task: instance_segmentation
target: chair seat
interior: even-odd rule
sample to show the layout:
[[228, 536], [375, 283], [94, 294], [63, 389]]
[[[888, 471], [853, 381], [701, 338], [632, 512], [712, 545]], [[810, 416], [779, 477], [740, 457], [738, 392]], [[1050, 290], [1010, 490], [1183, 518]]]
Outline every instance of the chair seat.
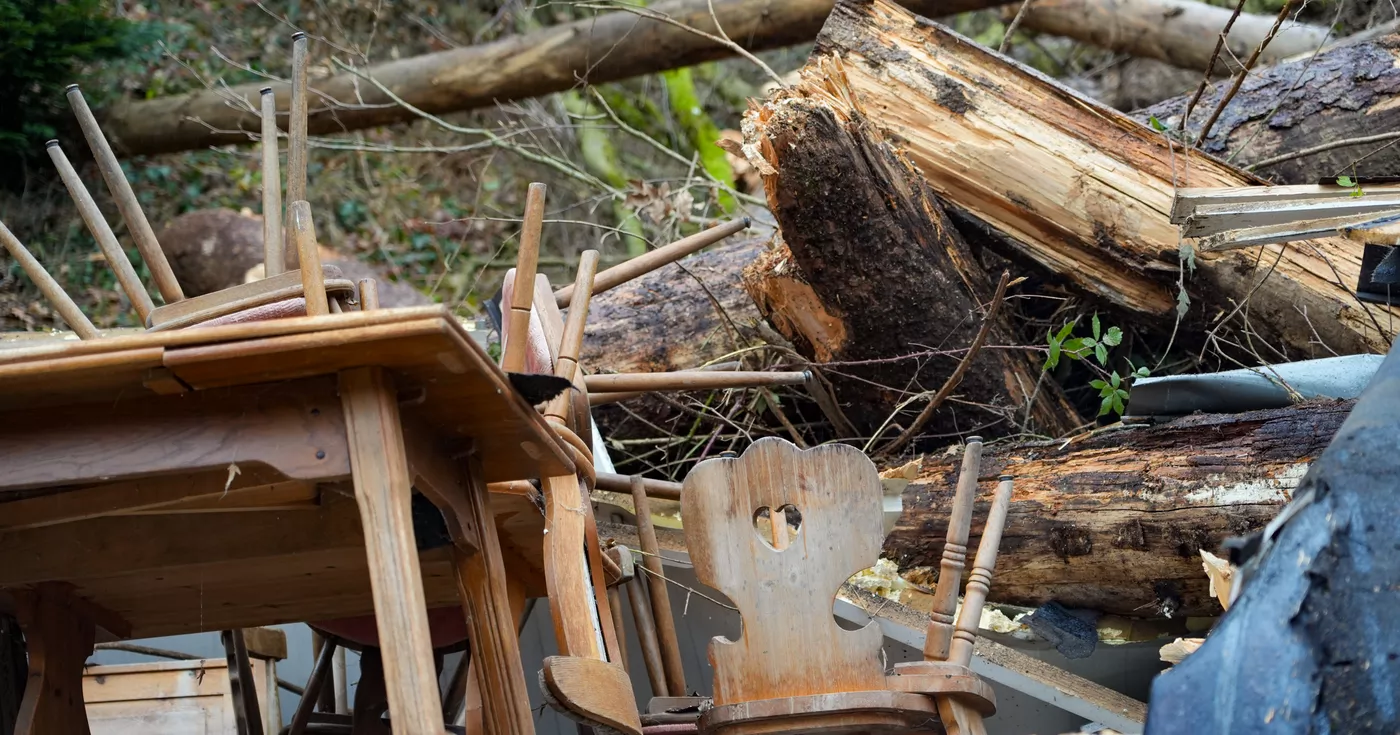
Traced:
[[715, 706], [701, 716], [698, 730], [706, 735], [854, 735], [913, 732], [945, 733], [932, 697], [909, 693], [880, 690], [779, 698]]
[[[309, 623], [311, 627], [340, 639], [349, 647], [356, 650], [366, 646], [379, 648], [379, 639], [376, 620], [373, 615], [324, 621], [316, 621]], [[436, 650], [459, 646], [467, 639], [468, 633], [462, 609], [456, 606], [428, 609], [428, 617], [431, 645]]]

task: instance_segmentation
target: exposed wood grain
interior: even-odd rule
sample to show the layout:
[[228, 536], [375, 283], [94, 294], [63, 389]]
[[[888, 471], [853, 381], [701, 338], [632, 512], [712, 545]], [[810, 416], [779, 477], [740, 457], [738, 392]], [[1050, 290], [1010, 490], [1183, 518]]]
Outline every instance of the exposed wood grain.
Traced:
[[570, 713], [589, 722], [599, 723], [611, 730], [629, 735], [641, 735], [642, 728], [630, 681], [622, 667], [602, 661], [585, 658], [555, 656], [546, 658], [540, 676], [541, 686], [549, 697]]
[[714, 371], [692, 370], [684, 371], [653, 373], [597, 374], [587, 376], [584, 381], [590, 392], [673, 391], [737, 388], [802, 384], [810, 377], [808, 372], [778, 371], [773, 372], [751, 371]]
[[13, 414], [0, 424], [0, 465], [8, 469], [0, 478], [0, 494], [7, 490], [91, 482], [98, 478], [121, 479], [161, 473], [227, 469], [230, 464], [265, 465], [292, 479], [333, 479], [349, 475], [350, 464], [345, 441], [345, 424], [333, 392], [334, 386], [325, 379], [311, 379], [266, 387], [253, 396], [238, 390], [199, 391], [189, 395], [162, 396], [104, 404], [66, 406], [28, 414], [23, 420]]
[[302, 284], [302, 294], [305, 299], [307, 316], [318, 316], [330, 313], [323, 276], [312, 213], [309, 203], [300, 199], [293, 199], [288, 210], [288, 232], [298, 254], [299, 274]]
[[399, 726], [413, 732], [431, 733], [442, 731], [441, 706], [428, 629], [425, 598], [413, 532], [410, 507], [411, 486], [393, 381], [382, 368], [357, 368], [341, 372], [340, 387], [350, 445], [356, 499], [360, 509], [375, 604], [376, 625], [386, 661], [386, 681], [391, 709]]
[[537, 269], [546, 193], [546, 184], [534, 182], [528, 188], [515, 270], [512, 298], [507, 315], [506, 333], [503, 337], [502, 369], [508, 372], [524, 372], [535, 279]]
[[[1176, 191], [1169, 219], [1174, 225], [1183, 223], [1202, 206], [1243, 204], [1257, 202], [1278, 202], [1332, 198], [1349, 198], [1355, 195], [1355, 187], [1307, 184], [1303, 185], [1253, 186], [1206, 188], [1181, 188]], [[1400, 185], [1382, 184], [1366, 186], [1367, 193], [1385, 194], [1400, 194]]]
[[1360, 215], [1377, 215], [1391, 213], [1400, 208], [1400, 196], [1372, 196], [1337, 198], [1333, 197], [1276, 202], [1268, 201], [1233, 204], [1210, 204], [1197, 206], [1193, 214], [1187, 217], [1181, 232], [1188, 237], [1201, 237], [1235, 229], [1281, 225], [1303, 220]]
[[[1217, 615], [1220, 610], [1201, 567], [1198, 549], [1215, 550], [1226, 537], [1248, 534], [1266, 524], [1288, 500], [1312, 460], [1323, 450], [1350, 409], [1351, 402], [1318, 401], [1292, 407], [1228, 415], [1201, 415], [1182, 418], [1162, 426], [1111, 432], [1071, 443], [1017, 444], [989, 447], [984, 453], [972, 539], [980, 538], [982, 516], [1000, 474], [1014, 474], [1016, 482], [998, 558], [997, 580], [989, 595], [990, 601], [1033, 606], [1055, 599], [1066, 605], [1131, 616], [1156, 616], [1168, 608], [1182, 615]], [[904, 511], [885, 544], [885, 555], [895, 560], [911, 581], [932, 583], [944, 539], [957, 462], [929, 458], [903, 495]]]
[[961, 577], [965, 567], [967, 547], [983, 447], [979, 437], [970, 437], [963, 450], [954, 498], [948, 514], [947, 531], [939, 565], [938, 582], [931, 605], [932, 610], [923, 654], [926, 660], [939, 661], [948, 660], [954, 632], [954, 616], [961, 588]]
[[789, 697], [729, 705], [718, 705], [703, 713], [699, 725], [701, 731], [718, 735], [764, 735], [778, 733], [819, 733], [823, 735], [856, 735], [860, 733], [893, 733], [924, 732], [941, 733], [933, 700], [922, 695], [884, 690], [873, 690]]
[[47, 735], [59, 733], [85, 735], [90, 731], [83, 703], [82, 668], [87, 657], [92, 653], [95, 635], [94, 621], [83, 613], [81, 606], [75, 604], [68, 586], [49, 582], [23, 595], [17, 612], [27, 643], [29, 672], [15, 727], [15, 735]]
[[[771, 436], [755, 442], [738, 458], [711, 459], [698, 464], [685, 479], [682, 504], [687, 545], [699, 580], [725, 594], [740, 609], [744, 632], [738, 641], [714, 640], [710, 647], [716, 705], [776, 698], [883, 689], [884, 678], [880, 655], [882, 637], [876, 627], [849, 633], [836, 626], [830, 613], [833, 597], [848, 577], [874, 564], [883, 534], [879, 481], [874, 465], [859, 451], [844, 445], [826, 445], [805, 451]], [[778, 552], [754, 531], [754, 518], [759, 509], [781, 510], [791, 504], [802, 515], [801, 527], [789, 548]], [[751, 643], [756, 637], [764, 642], [760, 648]]]
[[[1064, 277], [1077, 288], [1129, 312], [1170, 321], [1177, 305], [1178, 233], [1169, 220], [1174, 181], [1197, 187], [1239, 187], [1259, 180], [1195, 151], [1170, 150], [1164, 136], [1119, 112], [1100, 106], [1032, 71], [883, 0], [837, 3], [806, 69], [813, 82], [779, 95], [785, 98], [807, 96], [812, 86], [829, 82], [850, 93], [888, 135], [895, 137], [940, 197], [1010, 238], [1015, 257], [1031, 260]], [[1320, 340], [1339, 353], [1386, 351], [1396, 323], [1390, 306], [1359, 303], [1352, 293], [1360, 270], [1360, 250], [1336, 237], [1311, 240], [1289, 247], [1265, 246], [1262, 254], [1251, 252], [1197, 254], [1195, 275], [1186, 285], [1193, 304], [1230, 306], [1249, 297], [1254, 312], [1270, 316], [1252, 323], [1261, 335], [1295, 355], [1313, 355]]]
[[[860, 436], [872, 435], [892, 422], [908, 426], [921, 406], [915, 401], [907, 414], [898, 413], [907, 391], [935, 390], [955, 372], [962, 356], [956, 352], [973, 344], [984, 322], [983, 309], [996, 288], [966, 237], [952, 224], [942, 199], [932, 190], [911, 159], [897, 148], [898, 138], [880, 131], [881, 115], [862, 108], [858, 95], [836, 78], [824, 87], [813, 81], [745, 117], [746, 142], [755, 149], [768, 201], [781, 227], [785, 246], [771, 251], [744, 270], [744, 285], [762, 314], [811, 361], [846, 363], [828, 374], [838, 400]], [[976, 354], [959, 388], [970, 400], [936, 416], [929, 432], [940, 436], [984, 424], [1010, 432], [1028, 420], [1052, 436], [1068, 431], [1082, 422], [1056, 386], [1040, 381], [1040, 360], [1030, 352], [990, 350]], [[995, 345], [1017, 342], [1008, 314], [991, 315], [989, 335]], [[901, 359], [920, 349], [938, 346], [951, 354], [924, 359]]]

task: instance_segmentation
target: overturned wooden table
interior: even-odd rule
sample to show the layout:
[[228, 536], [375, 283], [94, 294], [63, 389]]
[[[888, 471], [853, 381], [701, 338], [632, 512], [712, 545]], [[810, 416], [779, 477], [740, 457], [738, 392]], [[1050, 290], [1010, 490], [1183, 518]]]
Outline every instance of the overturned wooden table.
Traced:
[[[18, 733], [86, 733], [80, 672], [95, 636], [146, 637], [375, 613], [384, 654], [389, 700], [396, 732], [441, 732], [443, 722], [425, 609], [461, 600], [475, 658], [488, 668], [481, 680], [488, 721], [513, 723], [512, 731], [529, 730], [529, 717], [510, 601], [539, 594], [541, 514], [527, 497], [488, 495], [486, 483], [573, 473], [573, 456], [446, 309], [428, 307], [350, 313], [48, 344], [0, 351], [0, 608], [11, 607], [26, 626], [31, 668]], [[442, 510], [453, 545], [418, 554], [409, 508], [416, 489]]]

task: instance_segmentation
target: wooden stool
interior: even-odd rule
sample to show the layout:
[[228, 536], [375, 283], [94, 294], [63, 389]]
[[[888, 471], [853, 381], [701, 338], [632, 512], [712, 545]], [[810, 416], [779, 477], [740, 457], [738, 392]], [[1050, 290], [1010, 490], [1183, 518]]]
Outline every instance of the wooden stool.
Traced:
[[[883, 538], [881, 490], [875, 465], [857, 449], [833, 444], [802, 451], [785, 440], [769, 437], [754, 443], [740, 457], [705, 460], [687, 476], [681, 497], [686, 539], [698, 579], [729, 596], [743, 617], [742, 636], [735, 642], [716, 637], [709, 647], [714, 673], [714, 706], [700, 718], [700, 732], [727, 735], [795, 733], [874, 733], [942, 730], [935, 700], [924, 694], [888, 690], [881, 655], [883, 635], [874, 623], [856, 631], [843, 630], [833, 621], [832, 608], [837, 590], [851, 576], [877, 560]], [[952, 676], [948, 685], [991, 702], [991, 689], [974, 676]], [[787, 539], [794, 521], [799, 524], [791, 540]]]

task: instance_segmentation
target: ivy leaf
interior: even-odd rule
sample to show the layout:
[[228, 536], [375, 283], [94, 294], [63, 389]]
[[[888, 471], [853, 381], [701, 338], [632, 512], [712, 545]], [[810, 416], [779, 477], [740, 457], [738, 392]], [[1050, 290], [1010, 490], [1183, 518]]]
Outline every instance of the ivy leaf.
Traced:
[[1110, 395], [1103, 398], [1100, 409], [1097, 415], [1099, 416], [1103, 416], [1109, 413], [1113, 409], [1115, 395]]
[[1344, 187], [1350, 187], [1355, 186], [1355, 182], [1350, 176], [1338, 176], [1336, 180], [1337, 185]]
[[1103, 340], [1108, 346], [1118, 346], [1122, 342], [1123, 333], [1121, 329], [1115, 326], [1109, 328]]
[[1098, 315], [1096, 313], [1092, 318], [1092, 328], [1093, 336], [1096, 340], [1101, 337], [1100, 322]]
[[1094, 354], [1101, 365], [1106, 365], [1108, 358], [1107, 348], [1101, 344], [1095, 346]]

